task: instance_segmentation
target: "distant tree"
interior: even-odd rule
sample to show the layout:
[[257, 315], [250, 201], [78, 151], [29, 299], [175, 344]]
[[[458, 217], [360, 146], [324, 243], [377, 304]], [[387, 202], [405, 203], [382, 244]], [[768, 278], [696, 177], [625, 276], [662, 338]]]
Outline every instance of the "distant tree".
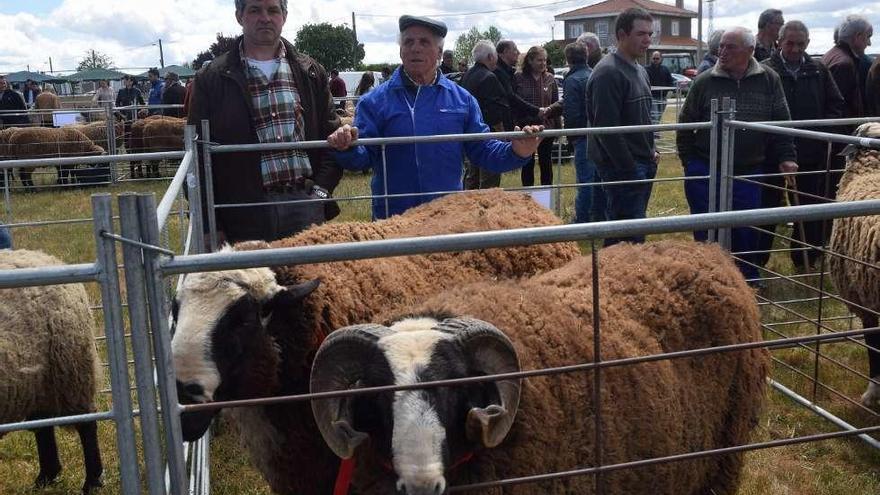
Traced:
[[199, 70], [206, 61], [212, 60], [235, 47], [235, 41], [237, 37], [234, 36], [230, 37], [224, 36], [223, 33], [216, 33], [216, 41], [211, 44], [208, 50], [199, 53], [191, 63], [191, 68], [194, 70]]
[[361, 66], [365, 53], [363, 44], [357, 42], [353, 30], [346, 25], [333, 25], [329, 23], [320, 23], [318, 24], [306, 24], [300, 29], [295, 38], [294, 45], [297, 50], [310, 56], [323, 65], [326, 70], [344, 70], [355, 69]]
[[481, 40], [490, 40], [493, 44], [497, 44], [502, 38], [502, 34], [500, 30], [494, 26], [490, 26], [486, 31], [480, 32], [477, 27], [473, 27], [468, 31], [458, 36], [455, 43], [454, 52], [454, 57], [456, 61], [466, 61], [470, 66], [471, 60], [471, 52], [476, 43]]
[[77, 67], [77, 71], [100, 68], [107, 69], [114, 65], [110, 56], [108, 55], [92, 49], [93, 50], [87, 50], [83, 59], [79, 63]]
[[551, 40], [545, 43], [543, 46], [547, 53], [548, 63], [554, 68], [560, 68], [565, 67], [566, 63], [564, 53], [564, 48], [560, 42]]
[[382, 68], [387, 67], [392, 68], [390, 69], [395, 70], [400, 64], [399, 62], [391, 63], [385, 63], [378, 63], [364, 64], [360, 70], [369, 71], [374, 71], [378, 72], [382, 70]]

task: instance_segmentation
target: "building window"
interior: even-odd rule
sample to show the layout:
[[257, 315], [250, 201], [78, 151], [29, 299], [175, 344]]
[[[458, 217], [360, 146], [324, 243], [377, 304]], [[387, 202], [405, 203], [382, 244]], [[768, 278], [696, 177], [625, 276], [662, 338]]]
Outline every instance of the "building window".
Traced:
[[674, 36], [679, 36], [679, 21], [677, 20], [672, 20], [671, 23], [671, 35]]
[[595, 33], [603, 46], [609, 46], [611, 43], [609, 37], [609, 22], [606, 20], [597, 20], [595, 24]]
[[573, 23], [569, 25], [569, 32], [567, 38], [576, 38], [584, 32], [584, 25], [581, 23]]

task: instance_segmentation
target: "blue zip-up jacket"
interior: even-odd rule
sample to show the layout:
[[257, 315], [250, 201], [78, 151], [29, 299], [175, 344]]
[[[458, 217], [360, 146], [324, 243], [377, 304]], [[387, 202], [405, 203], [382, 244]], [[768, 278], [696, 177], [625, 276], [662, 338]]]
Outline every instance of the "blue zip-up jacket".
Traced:
[[[563, 103], [563, 111], [564, 127], [567, 129], [573, 129], [584, 128], [588, 126], [586, 111], [586, 84], [592, 73], [592, 69], [585, 64], [576, 64], [571, 67], [563, 82], [563, 93], [565, 97]], [[569, 137], [572, 142], [585, 138], [583, 136], [573, 137]]]
[[151, 88], [148, 97], [148, 104], [153, 105], [158, 105], [162, 103], [162, 94], [164, 87], [164, 83], [161, 79], [151, 83]]
[[[354, 125], [358, 129], [360, 138], [437, 135], [488, 132], [488, 127], [483, 121], [476, 99], [461, 87], [440, 74], [436, 84], [419, 87], [415, 95], [408, 92], [399, 67], [388, 81], [363, 96], [358, 103]], [[386, 146], [388, 194], [441, 192], [462, 190], [462, 152], [476, 165], [498, 173], [522, 167], [529, 159], [519, 157], [513, 152], [511, 143], [494, 140], [481, 141], [426, 143]], [[347, 170], [373, 169], [371, 188], [373, 195], [385, 195], [385, 179], [381, 147], [360, 145], [336, 154], [337, 163]], [[382, 219], [434, 199], [440, 195], [425, 195], [389, 198], [387, 215], [384, 198], [373, 199], [373, 219]]]

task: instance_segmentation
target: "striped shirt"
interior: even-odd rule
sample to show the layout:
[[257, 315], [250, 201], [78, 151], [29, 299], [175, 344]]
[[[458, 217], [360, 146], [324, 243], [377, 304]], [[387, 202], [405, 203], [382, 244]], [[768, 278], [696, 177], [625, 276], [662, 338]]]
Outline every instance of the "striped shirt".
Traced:
[[[295, 142], [304, 141], [304, 123], [300, 98], [286, 54], [285, 45], [281, 43], [278, 55], [278, 67], [274, 74], [266, 74], [244, 56], [244, 48], [240, 46], [243, 67], [247, 67], [247, 82], [253, 105], [253, 121], [259, 143]], [[311, 166], [305, 150], [275, 150], [263, 152], [261, 156], [261, 171], [264, 187], [292, 183], [298, 178], [311, 176]]]

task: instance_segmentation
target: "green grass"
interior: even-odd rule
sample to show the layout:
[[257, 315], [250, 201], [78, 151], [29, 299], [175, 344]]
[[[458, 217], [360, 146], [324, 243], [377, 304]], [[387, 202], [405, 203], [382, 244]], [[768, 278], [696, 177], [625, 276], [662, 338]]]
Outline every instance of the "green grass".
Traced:
[[[748, 453], [739, 494], [846, 495], [880, 493], [880, 454], [857, 440], [847, 439], [797, 445]], [[94, 192], [156, 192], [158, 201], [168, 182], [123, 183], [110, 189], [104, 188], [18, 193], [13, 196], [13, 217], [16, 222], [91, 217], [89, 195]], [[211, 446], [212, 492], [219, 495], [235, 494], [262, 495], [270, 493], [260, 475], [248, 464], [247, 455], [237, 445], [237, 435], [229, 425], [224, 425]], [[94, 258], [94, 244], [91, 224], [18, 228], [14, 232], [16, 247], [42, 249], [70, 263], [92, 262]], [[833, 426], [776, 392], [768, 390], [766, 408], [753, 435], [755, 442], [794, 437], [835, 430]], [[17, 431], [0, 439], [0, 494], [32, 494], [31, 483], [38, 470], [33, 435]], [[64, 494], [77, 492], [83, 476], [82, 461], [77, 435], [71, 430], [57, 433], [61, 458], [65, 468], [58, 484], [37, 493]], [[653, 217], [686, 214], [688, 210], [680, 180], [655, 184], [648, 214]], [[876, 425], [878, 419], [821, 388], [816, 398], [821, 406], [857, 426]], [[101, 493], [120, 493], [113, 423], [102, 422], [99, 433], [104, 456], [107, 485]], [[820, 379], [850, 398], [859, 398], [865, 383], [824, 360], [820, 365]], [[852, 344], [825, 344], [821, 351], [864, 372], [867, 364], [864, 350]], [[803, 349], [775, 350], [772, 355], [811, 376], [814, 364], [812, 354]], [[770, 281], [763, 295], [774, 301], [806, 297], [810, 292], [784, 281]], [[369, 194], [369, 175], [347, 173], [336, 192], [337, 197]], [[809, 398], [813, 392], [810, 381], [774, 364], [773, 378]], [[336, 221], [367, 220], [370, 214], [370, 201], [346, 201], [340, 203], [343, 212]], [[678, 177], [682, 168], [674, 154], [664, 154], [658, 170], [658, 177]], [[793, 316], [778, 308], [761, 306], [764, 323], [794, 320]], [[575, 188], [562, 190], [561, 215], [566, 222], [572, 219]], [[786, 253], [775, 253], [769, 267], [790, 275], [794, 271]], [[815, 334], [815, 327], [807, 323], [778, 328], [787, 336]], [[823, 318], [849, 314], [842, 304], [824, 301]], [[816, 303], [794, 303], [786, 306], [795, 311], [813, 317], [817, 316]], [[179, 243], [177, 217], [172, 215], [168, 231], [169, 245], [176, 250]], [[502, 186], [519, 187], [518, 171], [503, 175]], [[574, 171], [569, 163], [562, 167], [562, 183], [574, 183]], [[840, 331], [859, 325], [857, 321], [841, 320], [829, 324]], [[648, 238], [690, 238], [690, 233], [676, 233]], [[93, 301], [100, 301], [97, 287], [91, 283], [89, 289]], [[103, 410], [110, 407], [109, 395], [102, 394], [100, 403]], [[662, 141], [668, 146], [672, 134], [665, 134]], [[770, 332], [764, 332], [767, 339], [779, 338]], [[833, 290], [826, 279], [826, 290]]]

